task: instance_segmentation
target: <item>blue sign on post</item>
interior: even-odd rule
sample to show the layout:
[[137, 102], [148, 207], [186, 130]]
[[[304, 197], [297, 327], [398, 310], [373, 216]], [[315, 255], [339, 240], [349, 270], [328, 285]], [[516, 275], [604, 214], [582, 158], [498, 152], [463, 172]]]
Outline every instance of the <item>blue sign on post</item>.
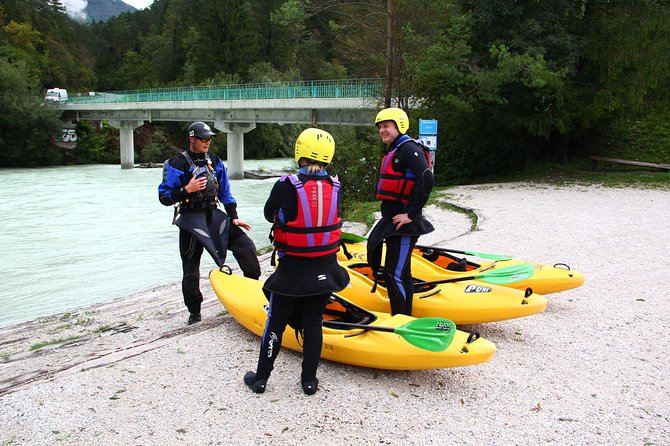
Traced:
[[431, 151], [437, 151], [437, 120], [433, 119], [429, 120], [419, 119], [419, 137], [424, 143]]
[[429, 120], [419, 119], [419, 135], [437, 135], [437, 120], [433, 119]]
[[419, 119], [419, 137], [423, 142], [425, 146], [429, 148], [431, 156], [433, 167], [435, 164], [435, 153], [437, 149], [437, 126], [438, 124], [436, 119]]

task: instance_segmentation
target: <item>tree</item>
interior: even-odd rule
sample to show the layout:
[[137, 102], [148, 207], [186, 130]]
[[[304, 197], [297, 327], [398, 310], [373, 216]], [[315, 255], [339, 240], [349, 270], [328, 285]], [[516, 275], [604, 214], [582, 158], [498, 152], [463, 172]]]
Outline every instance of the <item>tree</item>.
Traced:
[[149, 136], [143, 149], [138, 159], [141, 162], [150, 162], [161, 163], [175, 155], [179, 150], [172, 145], [165, 134], [161, 129], [155, 129]]
[[[670, 4], [664, 1], [645, 0], [633, 3], [627, 2], [599, 2], [585, 0], [585, 11], [580, 30], [584, 40], [583, 50], [579, 54], [575, 74], [572, 78], [566, 107], [569, 112], [569, 124], [574, 136], [594, 130], [598, 133], [650, 114], [667, 113], [668, 103], [667, 83], [670, 79]], [[562, 158], [567, 156], [567, 137], [561, 149]], [[582, 146], [583, 151], [593, 150]]]
[[[30, 72], [25, 63], [20, 61], [13, 63], [7, 61], [4, 57], [0, 57], [0, 89], [3, 93], [0, 97], [0, 125], [0, 167], [29, 167], [56, 164], [61, 161], [61, 152], [53, 143], [52, 138], [59, 132], [61, 125], [58, 112], [43, 104], [41, 91], [36, 80]], [[5, 48], [0, 47], [0, 55]]]
[[[668, 78], [668, 4], [651, 0], [637, 3], [559, 0], [552, 2], [491, 2], [483, 0], [466, 0], [452, 3], [452, 13], [436, 23], [441, 31], [407, 40], [415, 49], [406, 53], [407, 77], [417, 81], [409, 89], [414, 97], [420, 97], [426, 110], [440, 118], [440, 140], [450, 148], [444, 155], [438, 156], [437, 171], [459, 181], [493, 172], [500, 173], [517, 170], [536, 158], [566, 160], [571, 139], [575, 148], [583, 147], [579, 140], [601, 127], [606, 127], [620, 116], [638, 112], [651, 94], [658, 93], [659, 80]], [[625, 24], [640, 23], [639, 27]]]

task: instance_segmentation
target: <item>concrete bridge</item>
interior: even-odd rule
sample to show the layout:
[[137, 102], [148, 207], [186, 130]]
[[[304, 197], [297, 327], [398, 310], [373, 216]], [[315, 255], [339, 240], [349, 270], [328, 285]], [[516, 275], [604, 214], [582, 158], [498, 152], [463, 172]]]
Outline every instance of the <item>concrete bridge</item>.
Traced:
[[181, 87], [95, 93], [84, 96], [70, 95], [69, 102], [59, 106], [66, 121], [90, 120], [95, 121], [106, 120], [113, 126], [120, 129], [121, 168], [134, 168], [134, 147], [133, 130], [148, 121], [178, 121], [182, 122], [201, 121], [210, 123], [218, 130], [227, 134], [227, 166], [230, 178], [241, 179], [244, 173], [244, 134], [254, 129], [258, 123], [326, 125], [371, 125], [377, 112], [383, 105], [383, 82], [377, 79], [359, 79], [353, 80], [291, 82], [216, 86]]

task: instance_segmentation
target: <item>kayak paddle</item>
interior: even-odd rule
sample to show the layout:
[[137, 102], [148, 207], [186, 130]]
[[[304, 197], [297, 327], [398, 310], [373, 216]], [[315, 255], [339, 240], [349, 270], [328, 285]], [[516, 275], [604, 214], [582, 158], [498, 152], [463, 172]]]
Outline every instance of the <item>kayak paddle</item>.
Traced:
[[448, 283], [471, 280], [481, 280], [488, 283], [497, 284], [507, 284], [529, 279], [534, 273], [534, 267], [526, 263], [504, 267], [481, 273], [468, 276], [445, 279], [433, 281], [419, 282], [415, 282], [415, 285], [428, 285]]
[[[417, 245], [414, 247], [421, 249], [428, 249], [439, 252], [448, 252], [476, 256], [483, 259], [500, 260], [509, 260], [514, 257], [507, 255], [490, 254], [470, 251], [465, 251], [422, 245]], [[341, 232], [341, 240], [347, 243], [361, 243], [367, 241], [367, 238], [359, 235], [346, 232]]]
[[456, 326], [451, 320], [443, 318], [431, 317], [424, 317], [415, 319], [399, 327], [389, 327], [332, 321], [323, 321], [326, 327], [330, 326], [334, 328], [338, 327], [359, 328], [364, 330], [392, 332], [402, 337], [409, 343], [419, 348], [430, 351], [439, 352], [446, 350], [452, 342], [456, 332]]
[[430, 246], [422, 245], [417, 245], [414, 247], [421, 249], [425, 249], [434, 251], [439, 252], [446, 252], [462, 254], [467, 255], [472, 255], [481, 258], [485, 259], [498, 260], [510, 260], [514, 257], [507, 255], [503, 255], [482, 253], [478, 252], [466, 251]]

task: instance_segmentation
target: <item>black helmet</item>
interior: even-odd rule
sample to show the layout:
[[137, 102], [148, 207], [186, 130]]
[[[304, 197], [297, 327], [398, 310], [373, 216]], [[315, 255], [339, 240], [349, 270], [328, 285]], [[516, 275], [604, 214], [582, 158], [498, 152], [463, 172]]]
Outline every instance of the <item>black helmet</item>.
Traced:
[[190, 124], [188, 128], [188, 136], [190, 137], [209, 138], [217, 135], [211, 129], [209, 125], [203, 122], [198, 121]]

